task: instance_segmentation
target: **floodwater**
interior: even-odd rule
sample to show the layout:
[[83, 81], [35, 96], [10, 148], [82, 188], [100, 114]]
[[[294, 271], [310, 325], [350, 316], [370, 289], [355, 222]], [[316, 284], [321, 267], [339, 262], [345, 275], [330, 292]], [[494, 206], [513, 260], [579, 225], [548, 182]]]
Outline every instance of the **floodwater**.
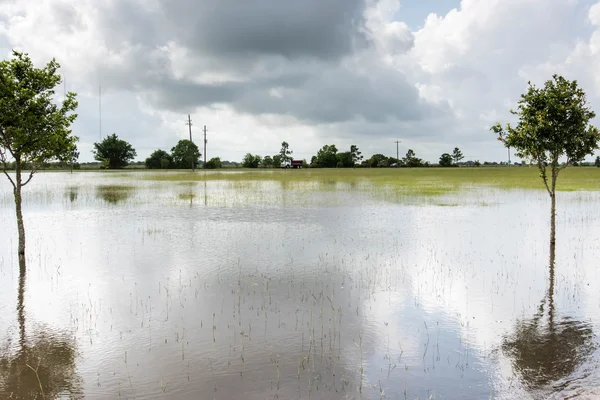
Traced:
[[25, 189], [24, 208], [27, 248], [26, 274], [21, 273], [16, 255], [17, 236], [12, 193], [5, 178], [0, 181], [0, 341], [0, 398], [51, 398], [128, 399], [492, 399], [600, 398], [600, 267], [600, 192], [560, 193], [558, 200], [556, 265], [551, 275], [548, 244], [549, 199], [544, 191], [504, 191], [480, 188], [433, 198], [398, 195], [389, 190], [362, 185], [232, 181], [160, 182], [141, 179], [144, 173], [81, 173], [39, 173]]

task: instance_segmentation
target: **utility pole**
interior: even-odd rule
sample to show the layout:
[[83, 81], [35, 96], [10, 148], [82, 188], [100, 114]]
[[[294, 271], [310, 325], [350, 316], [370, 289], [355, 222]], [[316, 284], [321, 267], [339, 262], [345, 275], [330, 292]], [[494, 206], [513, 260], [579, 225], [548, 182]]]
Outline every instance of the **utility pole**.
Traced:
[[[188, 122], [185, 124], [189, 126], [189, 132], [190, 142], [192, 142], [193, 144], [192, 135], [192, 129], [191, 131], [192, 124], [190, 115], [188, 113]], [[192, 155], [191, 165], [192, 169], [193, 172], [194, 170], [194, 155]]]
[[399, 145], [400, 141], [396, 140], [398, 141], [395, 141], [395, 142], [397, 146], [397, 165], [399, 162]]
[[510, 147], [508, 147], [508, 163], [509, 167], [511, 163], [510, 156]]
[[206, 135], [207, 132], [206, 125], [204, 125], [204, 130], [203, 128], [204, 134], [204, 154], [203, 152], [204, 158], [204, 163], [203, 168], [206, 169], [206, 146], [207, 142]]

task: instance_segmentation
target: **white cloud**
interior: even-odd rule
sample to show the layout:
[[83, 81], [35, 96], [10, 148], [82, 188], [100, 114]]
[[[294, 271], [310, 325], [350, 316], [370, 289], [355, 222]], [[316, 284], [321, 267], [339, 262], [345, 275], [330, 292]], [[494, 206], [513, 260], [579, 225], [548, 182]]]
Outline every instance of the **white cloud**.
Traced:
[[[98, 137], [98, 84], [103, 86], [103, 133], [115, 132], [133, 143], [141, 160], [157, 147], [169, 148], [186, 135], [185, 118], [191, 113], [196, 136], [204, 124], [209, 129], [209, 154], [239, 161], [247, 151], [265, 155], [277, 151], [281, 140], [289, 141], [296, 153], [308, 159], [324, 144], [336, 143], [340, 149], [355, 143], [366, 153], [396, 154], [392, 139], [402, 139], [402, 154], [411, 146], [420, 157], [436, 162], [440, 154], [458, 145], [476, 159], [504, 160], [506, 153], [487, 128], [491, 123], [510, 119], [509, 108], [514, 107], [528, 80], [540, 84], [555, 72], [580, 81], [593, 105], [599, 104], [600, 80], [596, 73], [600, 64], [600, 3], [556, 0], [464, 0], [445, 15], [429, 14], [420, 30], [412, 32], [405, 21], [398, 20], [401, 0], [338, 1], [308, 4], [327, 18], [289, 0], [271, 11], [252, 13], [244, 23], [220, 24], [231, 28], [202, 36], [207, 20], [189, 14], [180, 22], [171, 14], [185, 8], [185, 0], [173, 2], [172, 13], [163, 0], [136, 3], [128, 0], [116, 0], [100, 3], [89, 0], [39, 0], [33, 8], [28, 0], [0, 3], [0, 43], [7, 43], [2, 52], [9, 57], [10, 47], [27, 51], [38, 64], [55, 57], [61, 64], [70, 90], [80, 93], [80, 118], [74, 127], [81, 138], [82, 160], [91, 160], [90, 146]], [[222, 18], [238, 18], [225, 8], [212, 10]], [[285, 32], [305, 31], [303, 39]], [[231, 41], [233, 32], [240, 39]], [[284, 13], [287, 6], [294, 13]]]

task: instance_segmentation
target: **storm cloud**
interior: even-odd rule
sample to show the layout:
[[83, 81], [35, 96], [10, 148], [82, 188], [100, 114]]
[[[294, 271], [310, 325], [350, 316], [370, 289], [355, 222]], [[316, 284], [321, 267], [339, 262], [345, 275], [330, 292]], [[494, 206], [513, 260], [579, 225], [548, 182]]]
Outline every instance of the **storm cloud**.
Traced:
[[[597, 48], [599, 5], [553, 0], [507, 0], [503, 2], [450, 1], [454, 5], [441, 12], [415, 0], [218, 0], [107, 0], [42, 0], [32, 7], [30, 0], [0, 1], [0, 46], [8, 57], [12, 48], [24, 49], [39, 63], [56, 56], [66, 77], [67, 88], [80, 94], [80, 117], [73, 128], [82, 139], [82, 148], [90, 148], [99, 135], [98, 86], [102, 86], [104, 104], [102, 117], [104, 130], [120, 132], [137, 145], [141, 159], [152, 149], [187, 136], [184, 120], [189, 113], [197, 124], [207, 125], [215, 134], [210, 150], [225, 159], [239, 159], [245, 152], [270, 153], [284, 140], [294, 143], [294, 154], [312, 154], [324, 144], [335, 141], [341, 149], [353, 143], [378, 153], [396, 152], [392, 141], [402, 138], [404, 149], [413, 148], [419, 156], [435, 162], [441, 153], [458, 146], [475, 159], [503, 159], [506, 153], [489, 132], [489, 125], [512, 118], [508, 110], [515, 105], [529, 78], [538, 84], [556, 71], [579, 80], [592, 101], [600, 98], [600, 84], [595, 72], [600, 64]], [[408, 15], [427, 15], [423, 21], [403, 20], [403, 10], [412, 7], [423, 8]]]

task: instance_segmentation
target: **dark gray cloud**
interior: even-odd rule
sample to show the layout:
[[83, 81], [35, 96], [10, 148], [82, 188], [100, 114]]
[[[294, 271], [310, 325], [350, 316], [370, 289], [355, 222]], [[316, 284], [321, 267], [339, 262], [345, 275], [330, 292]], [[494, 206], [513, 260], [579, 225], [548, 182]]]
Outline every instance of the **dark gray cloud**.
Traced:
[[246, 82], [235, 82], [219, 84], [199, 84], [188, 81], [163, 80], [152, 87], [152, 92], [145, 98], [156, 107], [176, 112], [183, 112], [197, 106], [208, 106], [214, 103], [227, 103], [239, 112], [256, 115], [265, 114], [278, 114], [292, 116], [305, 123], [314, 124], [339, 123], [357, 118], [370, 122], [384, 122], [391, 119], [413, 121], [436, 117], [449, 110], [445, 104], [437, 107], [423, 103], [414, 87], [399, 72], [374, 64], [367, 73], [358, 73], [342, 66], [323, 64], [319, 66], [306, 67], [304, 73], [290, 65], [289, 74], [266, 74]]
[[164, 17], [170, 24], [170, 29], [180, 41], [190, 48], [209, 54], [222, 56], [229, 59], [247, 56], [266, 55], [279, 55], [292, 59], [302, 58], [335, 59], [351, 53], [356, 49], [367, 45], [368, 39], [362, 32], [365, 0], [243, 0], [202, 0], [198, 1], [180, 0], [160, 0]]
[[[112, 49], [116, 49], [131, 45], [140, 45], [146, 47], [150, 50], [158, 46], [164, 45], [174, 37], [169, 33], [165, 18], [159, 10], [153, 9], [147, 6], [141, 6], [132, 0], [117, 0], [110, 2], [98, 2], [97, 14], [95, 19], [103, 31], [103, 36]], [[193, 2], [189, 1], [191, 7]]]
[[341, 66], [323, 68], [321, 72], [313, 75], [300, 87], [284, 87], [281, 91], [281, 97], [273, 96], [266, 86], [260, 90], [246, 91], [238, 101], [232, 103], [238, 111], [255, 114], [271, 113], [291, 115], [307, 123], [333, 123], [351, 120], [357, 118], [372, 122], [383, 122], [389, 119], [408, 120], [418, 120], [431, 116], [432, 108], [421, 103], [416, 89], [400, 74], [387, 68], [373, 64], [367, 73], [359, 73]]
[[[245, 1], [231, 0], [157, 0], [154, 7], [138, 7], [130, 0], [119, 0], [103, 6], [99, 23], [108, 46], [125, 60], [117, 66], [109, 60], [101, 61], [97, 72], [105, 92], [126, 90], [138, 93], [155, 108], [185, 114], [198, 107], [225, 104], [242, 113], [254, 115], [275, 114], [289, 116], [308, 124], [329, 124], [355, 120], [381, 123], [389, 120], [414, 121], [425, 119], [446, 111], [444, 107], [434, 107], [422, 102], [415, 87], [398, 71], [382, 63], [365, 29], [365, 0], [249, 0]], [[218, 82], [198, 81], [198, 75], [222, 74], [236, 78]], [[413, 36], [407, 35], [405, 39], [399, 38], [394, 46], [407, 52], [413, 44]], [[163, 47], [172, 42], [183, 51], [179, 59], [170, 57]]]

